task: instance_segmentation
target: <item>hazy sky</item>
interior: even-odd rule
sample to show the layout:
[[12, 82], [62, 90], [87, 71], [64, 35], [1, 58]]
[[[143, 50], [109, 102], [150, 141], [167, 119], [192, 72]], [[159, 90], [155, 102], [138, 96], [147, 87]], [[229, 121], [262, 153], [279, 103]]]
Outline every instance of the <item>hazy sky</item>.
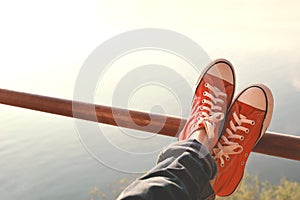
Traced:
[[[297, 60], [299, 56], [300, 36], [300, 15], [298, 11], [300, 5], [299, 1], [281, 1], [277, 0], [263, 1], [243, 1], [239, 0], [219, 1], [152, 1], [130, 0], [126, 1], [66, 0], [41, 1], [35, 0], [23, 1], [19, 0], [0, 1], [0, 87], [61, 97], [71, 98], [76, 77], [79, 70], [86, 57], [99, 45], [108, 38], [125, 31], [140, 28], [163, 28], [172, 30], [183, 34], [194, 40], [205, 49], [212, 58], [221, 56], [231, 59], [240, 64], [247, 53], [284, 52], [288, 55], [294, 54], [291, 59]], [[293, 79], [293, 86], [300, 88], [300, 79]]]

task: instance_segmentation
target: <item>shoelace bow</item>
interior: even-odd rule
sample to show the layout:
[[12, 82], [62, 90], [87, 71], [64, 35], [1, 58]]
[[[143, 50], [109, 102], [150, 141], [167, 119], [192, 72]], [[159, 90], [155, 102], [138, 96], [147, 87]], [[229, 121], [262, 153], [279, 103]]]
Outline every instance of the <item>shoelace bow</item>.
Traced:
[[[196, 119], [196, 123], [194, 123], [194, 126], [199, 126], [201, 123], [206, 122], [208, 130], [206, 130], [208, 135], [208, 139], [214, 137], [215, 133], [214, 134], [215, 123], [222, 120], [224, 118], [224, 114], [222, 111], [222, 107], [217, 105], [217, 103], [224, 104], [225, 102], [219, 97], [227, 97], [227, 94], [223, 92], [218, 88], [207, 83], [205, 83], [204, 87], [208, 88], [213, 94], [212, 94], [207, 91], [203, 92], [203, 96], [209, 97], [209, 101], [208, 99], [202, 99], [202, 101], [199, 101], [200, 97], [196, 97], [196, 104], [193, 111], [194, 115], [194, 119]], [[210, 106], [205, 106], [205, 104], [209, 105]]]
[[243, 115], [241, 114], [237, 115], [235, 111], [233, 114], [233, 118], [236, 123], [236, 126], [231, 119], [230, 123], [229, 121], [230, 127], [230, 129], [226, 127], [226, 132], [229, 136], [222, 135], [221, 139], [224, 141], [222, 145], [219, 141], [217, 144], [217, 147], [213, 149], [213, 152], [215, 160], [220, 159], [220, 166], [223, 167], [225, 166], [224, 157], [227, 161], [231, 160], [229, 155], [239, 154], [243, 151], [243, 147], [237, 142], [233, 142], [229, 140], [234, 139], [244, 140], [244, 136], [242, 135], [237, 134], [237, 131], [242, 131], [246, 133], [249, 133], [249, 129], [241, 125], [244, 123], [254, 125], [256, 121], [248, 119]]

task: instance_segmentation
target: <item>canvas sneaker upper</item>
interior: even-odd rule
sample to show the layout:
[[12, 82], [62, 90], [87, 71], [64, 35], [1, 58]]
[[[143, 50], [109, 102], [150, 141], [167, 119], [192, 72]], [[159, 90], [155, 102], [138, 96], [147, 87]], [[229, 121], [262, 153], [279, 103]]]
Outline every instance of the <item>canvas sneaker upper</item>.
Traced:
[[216, 161], [218, 166], [218, 172], [213, 184], [214, 189], [217, 196], [227, 196], [232, 194], [238, 187], [243, 176], [246, 163], [250, 153], [255, 145], [263, 135], [269, 125], [271, 119], [273, 107], [273, 98], [270, 90], [265, 85], [253, 85], [242, 91], [233, 103], [227, 115], [222, 134], [218, 142], [212, 150], [212, 154]]
[[232, 100], [235, 87], [235, 76], [233, 68], [230, 62], [224, 59], [218, 59], [209, 64], [204, 70], [200, 76], [197, 83], [194, 97], [192, 103], [191, 111], [190, 116], [185, 125], [185, 126], [179, 136], [179, 140], [183, 140], [188, 138], [197, 130], [204, 128], [208, 134], [208, 138], [212, 140], [214, 145], [217, 141], [221, 132], [220, 130], [222, 125], [224, 122], [224, 117], [230, 104]]

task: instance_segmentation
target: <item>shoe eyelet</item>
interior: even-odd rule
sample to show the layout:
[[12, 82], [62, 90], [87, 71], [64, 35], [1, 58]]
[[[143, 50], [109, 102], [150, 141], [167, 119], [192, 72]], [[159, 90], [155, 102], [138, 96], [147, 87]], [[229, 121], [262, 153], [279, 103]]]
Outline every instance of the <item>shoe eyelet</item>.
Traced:
[[245, 163], [243, 160], [241, 163], [242, 167]]
[[229, 161], [230, 159], [230, 157], [226, 157], [226, 161]]
[[207, 91], [203, 92], [203, 96], [207, 96], [207, 92], [205, 92]]
[[223, 169], [224, 165], [222, 162], [220, 165]]
[[246, 128], [245, 133], [249, 133], [249, 129], [247, 129]]
[[244, 136], [241, 136], [240, 139], [242, 142], [244, 140]]
[[245, 153], [245, 157], [248, 157], [248, 153]]
[[202, 103], [205, 103], [205, 100], [203, 98]]
[[255, 125], [255, 121], [253, 119], [251, 122], [251, 125]]
[[203, 106], [200, 106], [200, 110], [203, 110]]
[[208, 83], [204, 83], [206, 84], [203, 86], [208, 87]]

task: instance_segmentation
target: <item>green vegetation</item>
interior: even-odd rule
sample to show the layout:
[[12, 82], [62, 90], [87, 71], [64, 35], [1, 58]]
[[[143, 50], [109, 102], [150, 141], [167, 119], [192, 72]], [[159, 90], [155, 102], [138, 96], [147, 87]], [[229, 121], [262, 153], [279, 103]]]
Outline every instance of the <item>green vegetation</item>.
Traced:
[[225, 198], [216, 198], [219, 200], [225, 199], [228, 200], [241, 200], [239, 199], [248, 200], [299, 200], [300, 198], [300, 185], [298, 182], [290, 181], [285, 178], [281, 179], [279, 184], [276, 185], [266, 181], [259, 181], [257, 176], [254, 176], [246, 173], [244, 177], [243, 181], [238, 191], [229, 197]]
[[120, 179], [122, 180], [116, 181], [115, 181], [112, 187], [112, 188], [113, 189], [108, 192], [103, 192], [103, 190], [98, 189], [100, 188], [94, 187], [90, 192], [90, 200], [105, 200], [116, 199], [119, 195], [125, 188], [128, 185], [138, 177], [138, 176], [135, 175], [130, 178], [131, 179], [126, 180], [125, 178]]
[[[281, 179], [279, 184], [273, 184], [269, 182], [265, 181], [259, 181], [258, 177], [250, 174], [246, 173], [244, 177], [243, 181], [238, 191], [229, 197], [223, 198], [217, 198], [217, 200], [241, 200], [239, 199], [248, 200], [300, 200], [300, 185], [298, 182], [290, 181], [285, 178]], [[99, 189], [97, 187], [93, 188], [90, 192], [90, 200], [98, 200], [115, 199], [126, 186], [136, 178], [135, 176], [130, 180], [122, 179], [116, 182], [115, 183], [111, 192], [104, 193]]]

